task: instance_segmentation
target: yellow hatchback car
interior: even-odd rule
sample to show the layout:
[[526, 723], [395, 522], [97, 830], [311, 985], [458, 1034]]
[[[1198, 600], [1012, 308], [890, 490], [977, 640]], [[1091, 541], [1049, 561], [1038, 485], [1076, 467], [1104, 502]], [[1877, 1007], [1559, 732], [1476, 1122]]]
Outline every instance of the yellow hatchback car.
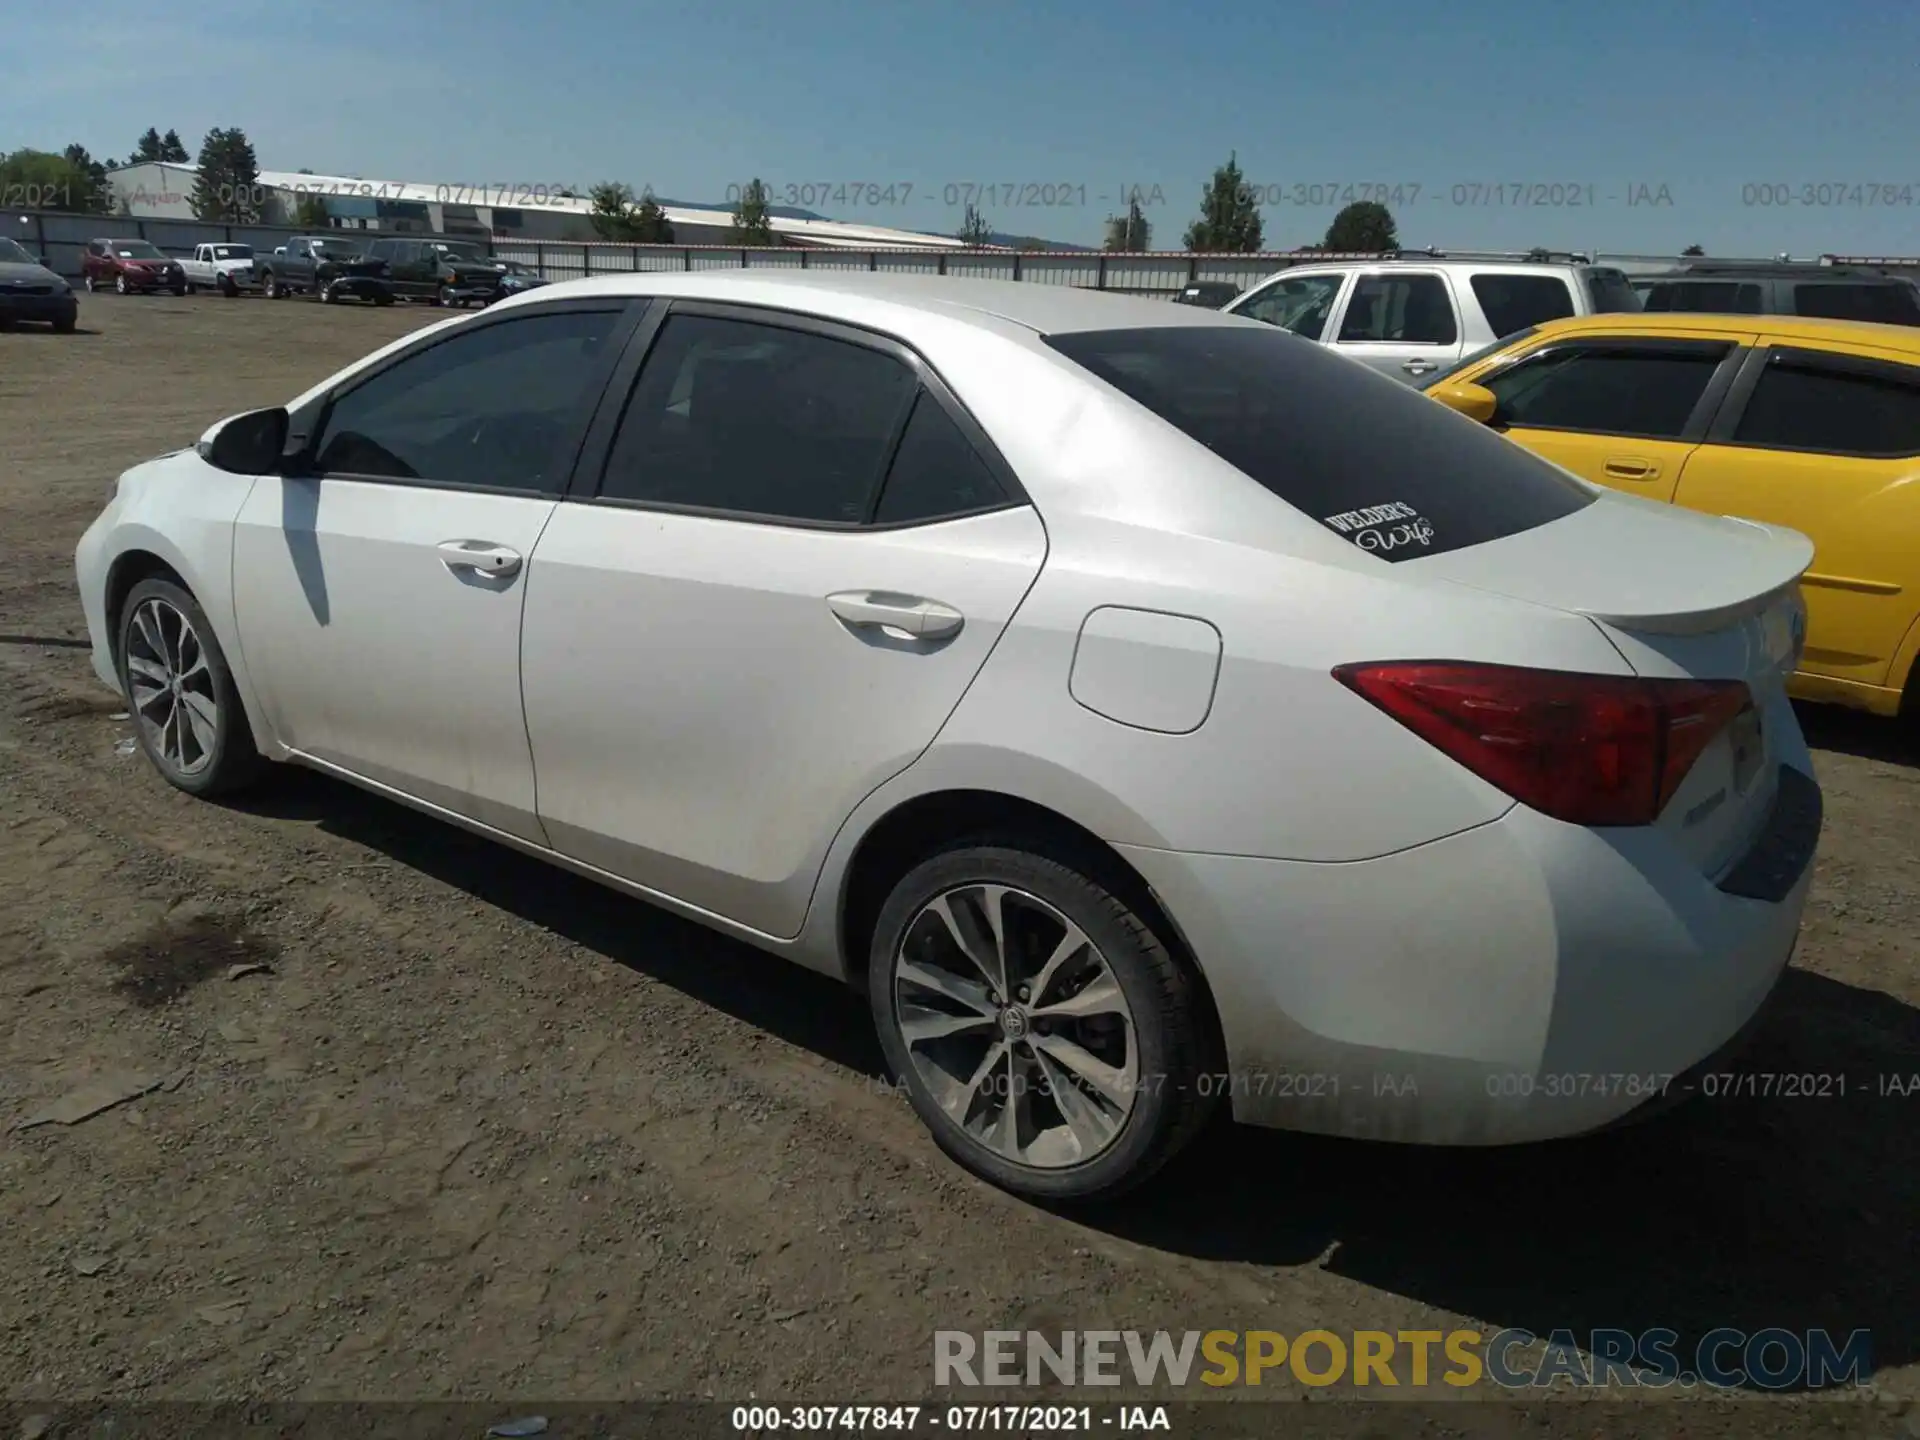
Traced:
[[1552, 321], [1506, 337], [1424, 382], [1427, 393], [1593, 483], [1692, 509], [1765, 521], [1797, 529], [1813, 540], [1817, 554], [1801, 585], [1809, 614], [1806, 648], [1792, 693], [1890, 715], [1920, 707], [1915, 661], [1920, 645], [1920, 328], [1794, 316], [1676, 314], [1606, 314]]

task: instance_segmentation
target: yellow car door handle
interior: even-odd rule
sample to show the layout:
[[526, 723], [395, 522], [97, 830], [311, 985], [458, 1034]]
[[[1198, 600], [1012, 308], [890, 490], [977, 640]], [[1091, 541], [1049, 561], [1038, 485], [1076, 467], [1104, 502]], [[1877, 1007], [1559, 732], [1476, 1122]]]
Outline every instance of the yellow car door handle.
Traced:
[[1605, 473], [1616, 478], [1639, 480], [1649, 480], [1657, 477], [1660, 472], [1660, 465], [1654, 460], [1637, 457], [1616, 457], [1607, 459], [1604, 463]]

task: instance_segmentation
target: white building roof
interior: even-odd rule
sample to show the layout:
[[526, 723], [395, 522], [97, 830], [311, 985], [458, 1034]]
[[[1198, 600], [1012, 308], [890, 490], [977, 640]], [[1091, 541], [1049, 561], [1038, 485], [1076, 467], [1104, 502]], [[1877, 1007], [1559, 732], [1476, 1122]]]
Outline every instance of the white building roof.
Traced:
[[[275, 189], [376, 199], [519, 209], [586, 215], [593, 209], [589, 197], [557, 195], [552, 187], [416, 182], [268, 170], [260, 171], [258, 182]], [[825, 247], [957, 250], [965, 247], [952, 237], [875, 226], [773, 216], [769, 221], [774, 233]], [[671, 224], [723, 227], [731, 223], [731, 211], [667, 206], [662, 209]]]

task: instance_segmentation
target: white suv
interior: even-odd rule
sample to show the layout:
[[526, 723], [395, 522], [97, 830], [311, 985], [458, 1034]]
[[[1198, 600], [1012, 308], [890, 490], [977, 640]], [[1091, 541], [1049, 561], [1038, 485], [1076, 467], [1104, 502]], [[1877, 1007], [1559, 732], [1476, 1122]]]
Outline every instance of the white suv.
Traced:
[[1414, 384], [1505, 336], [1552, 319], [1595, 313], [1639, 310], [1639, 299], [1621, 270], [1587, 264], [1583, 256], [1532, 260], [1522, 255], [1466, 258], [1458, 254], [1298, 265], [1273, 275], [1223, 307], [1226, 312], [1255, 318], [1333, 347], [1393, 377]]

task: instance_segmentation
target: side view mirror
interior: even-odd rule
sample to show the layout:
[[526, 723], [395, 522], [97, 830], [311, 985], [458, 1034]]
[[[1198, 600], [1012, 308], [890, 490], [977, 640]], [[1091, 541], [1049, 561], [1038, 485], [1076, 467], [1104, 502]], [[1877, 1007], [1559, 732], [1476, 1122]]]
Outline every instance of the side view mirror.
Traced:
[[1425, 391], [1429, 397], [1476, 422], [1484, 424], [1492, 421], [1498, 409], [1498, 397], [1490, 390], [1477, 384], [1452, 382], [1439, 384]]
[[290, 421], [288, 411], [280, 406], [236, 415], [217, 423], [202, 436], [196, 447], [197, 453], [213, 467], [235, 474], [256, 475], [270, 473], [280, 465], [287, 441]]

